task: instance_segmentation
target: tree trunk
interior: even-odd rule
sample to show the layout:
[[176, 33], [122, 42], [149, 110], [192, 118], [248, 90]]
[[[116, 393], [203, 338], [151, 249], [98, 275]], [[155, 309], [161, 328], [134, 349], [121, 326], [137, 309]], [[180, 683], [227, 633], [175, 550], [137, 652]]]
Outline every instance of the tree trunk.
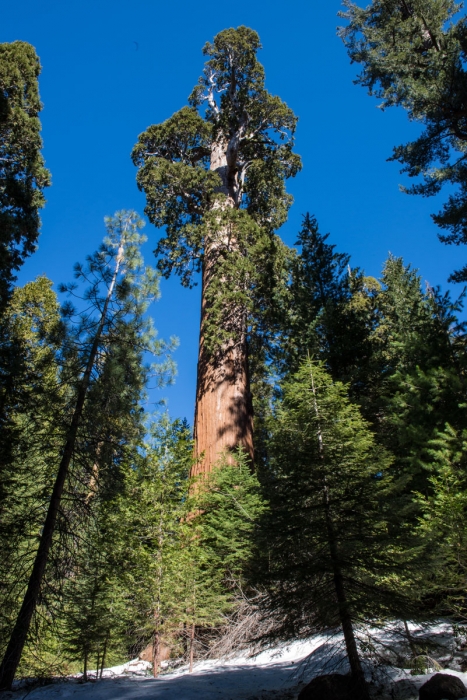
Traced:
[[189, 671], [191, 674], [193, 670], [194, 652], [194, 645], [195, 627], [194, 622], [191, 626], [190, 631], [189, 653]]
[[325, 485], [325, 510], [328, 540], [332, 563], [335, 589], [339, 612], [339, 616], [342, 628], [355, 691], [359, 700], [370, 700], [369, 691], [365, 678], [359, 655], [353, 628], [353, 624], [347, 600], [342, 572], [340, 565], [334, 528], [330, 512], [328, 491]]
[[404, 626], [406, 634], [410, 649], [411, 649], [412, 657], [414, 659], [416, 658], [418, 654], [417, 649], [410, 631], [408, 624], [406, 620], [404, 620]]
[[152, 656], [153, 660], [153, 677], [157, 678], [159, 674], [160, 645], [160, 635], [157, 629], [154, 631], [153, 640]]
[[51, 548], [62, 495], [68, 471], [73, 455], [80, 422], [102, 333], [123, 257], [124, 250], [122, 238], [116, 259], [115, 270], [108, 291], [97, 330], [90, 351], [86, 367], [77, 396], [74, 410], [67, 438], [60, 462], [32, 571], [29, 578], [27, 590], [0, 667], [0, 690], [10, 690], [17, 670], [28, 634], [32, 618], [39, 598], [41, 585]]
[[[205, 242], [202, 288], [201, 319], [200, 330], [195, 418], [194, 425], [195, 455], [197, 460], [192, 469], [192, 476], [211, 471], [213, 465], [223, 452], [230, 452], [240, 445], [253, 459], [253, 414], [249, 380], [247, 347], [244, 309], [239, 308], [228, 314], [237, 317], [235, 336], [211, 355], [206, 348], [205, 326], [209, 311], [206, 295], [207, 290], [215, 273], [217, 250], [225, 244], [227, 236], [221, 229], [215, 233], [215, 240]], [[228, 145], [222, 140], [213, 145], [211, 157], [211, 169], [219, 174], [223, 183], [219, 190], [226, 196], [226, 200], [216, 207], [224, 210], [238, 207], [236, 192], [237, 188], [235, 171], [227, 162]], [[236, 244], [230, 239], [229, 244], [231, 248]]]
[[102, 656], [102, 659], [100, 673], [100, 679], [102, 680], [103, 676], [105, 661], [105, 660], [110, 633], [108, 632], [105, 638]]

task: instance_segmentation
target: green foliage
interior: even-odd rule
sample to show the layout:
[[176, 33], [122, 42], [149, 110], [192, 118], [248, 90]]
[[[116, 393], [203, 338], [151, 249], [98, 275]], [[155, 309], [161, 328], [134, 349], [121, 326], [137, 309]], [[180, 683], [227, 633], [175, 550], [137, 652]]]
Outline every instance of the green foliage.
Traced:
[[251, 564], [254, 541], [259, 519], [266, 506], [263, 500], [257, 475], [252, 472], [249, 457], [240, 448], [228, 458], [224, 455], [215, 467], [198, 486], [199, 490], [196, 494], [195, 503], [199, 513], [200, 537], [201, 546], [207, 553], [213, 569], [223, 575], [230, 589], [241, 588], [245, 581], [245, 571]]
[[[399, 161], [410, 177], [422, 176], [422, 181], [407, 189], [408, 193], [430, 196], [439, 192], [444, 184], [456, 186], [441, 212], [433, 217], [436, 223], [449, 232], [440, 236], [442, 241], [457, 245], [467, 242], [467, 208], [466, 204], [467, 184], [465, 157], [467, 142], [467, 115], [464, 102], [467, 79], [465, 64], [467, 41], [467, 24], [463, 15], [455, 22], [451, 21], [462, 6], [451, 0], [383, 0], [375, 0], [364, 10], [350, 0], [345, 0], [347, 10], [340, 15], [350, 22], [340, 33], [347, 47], [351, 60], [361, 64], [363, 69], [355, 82], [368, 88], [370, 93], [382, 99], [381, 107], [401, 106], [407, 111], [409, 119], [421, 122], [426, 128], [416, 140], [395, 148], [392, 159]], [[455, 281], [466, 281], [467, 268], [463, 267], [450, 277]]]
[[270, 423], [269, 464], [261, 476], [270, 506], [262, 521], [262, 555], [257, 576], [269, 592], [265, 611], [277, 620], [276, 635], [285, 638], [339, 625], [342, 617], [335, 586], [335, 575], [342, 576], [346, 600], [345, 608], [353, 622], [396, 615], [409, 605], [410, 551], [401, 534], [396, 531], [391, 535], [391, 455], [379, 445], [356, 406], [349, 402], [345, 386], [332, 380], [320, 364], [307, 359], [296, 373], [283, 383], [281, 399], [277, 400]]
[[410, 487], [421, 491], [427, 488], [425, 471], [423, 467], [423, 453], [427, 444], [447, 422], [460, 429], [465, 423], [465, 331], [456, 316], [462, 307], [462, 299], [453, 304], [448, 295], [442, 296], [439, 291], [428, 288], [425, 294], [421, 288], [421, 281], [417, 273], [397, 258], [389, 258], [384, 269], [382, 279], [383, 287], [377, 298], [378, 320], [372, 336], [374, 372], [373, 393], [367, 404], [367, 410], [374, 415], [378, 412], [377, 428], [381, 440], [395, 455], [401, 469], [401, 479], [416, 480]]
[[178, 421], [170, 422], [166, 415], [150, 426], [150, 436], [132, 471], [127, 474], [127, 491], [121, 500], [119, 509], [121, 513], [128, 511], [131, 523], [126, 534], [122, 529], [123, 541], [126, 547], [122, 563], [126, 570], [127, 585], [131, 593], [133, 616], [131, 630], [138, 644], [152, 643], [156, 654], [156, 646], [162, 639], [167, 642], [174, 638], [184, 620], [186, 605], [184, 597], [185, 536], [189, 479], [193, 448], [190, 431], [186, 423]]
[[40, 64], [34, 48], [25, 42], [16, 41], [10, 44], [6, 43], [0, 44], [0, 253], [0, 302], [3, 306], [10, 293], [15, 278], [14, 273], [35, 249], [40, 227], [39, 210], [44, 204], [43, 189], [50, 184], [50, 176], [44, 165], [40, 150], [42, 146], [39, 116], [41, 108], [38, 89], [38, 79], [40, 72]]
[[36, 550], [38, 537], [53, 480], [56, 456], [63, 439], [63, 423], [57, 419], [66, 409], [66, 388], [59, 382], [60, 368], [58, 359], [63, 332], [57, 299], [47, 278], [40, 276], [37, 280], [15, 290], [4, 312], [0, 323], [1, 343], [0, 401], [1, 409], [0, 470], [0, 547], [2, 554], [0, 561], [0, 654], [4, 649]]
[[285, 323], [287, 327], [280, 351], [283, 355], [283, 368], [289, 373], [297, 370], [304, 358], [311, 355], [322, 360], [335, 379], [350, 382], [353, 395], [358, 397], [367, 390], [369, 370], [367, 359], [370, 353], [369, 335], [374, 324], [373, 313], [375, 296], [379, 287], [378, 282], [372, 278], [365, 277], [358, 268], [351, 271], [349, 254], [335, 252], [335, 246], [327, 242], [329, 234], [322, 235], [315, 217], [306, 214], [296, 244], [301, 247], [299, 254], [292, 262], [289, 294], [286, 304]]
[[467, 564], [467, 531], [466, 524], [467, 502], [466, 460], [467, 456], [467, 434], [465, 430], [456, 432], [448, 423], [444, 430], [439, 432], [428, 444], [425, 451], [425, 466], [429, 475], [428, 481], [431, 487], [429, 494], [418, 494], [418, 502], [420, 509], [419, 531], [440, 553], [443, 563], [437, 572], [437, 576], [428, 582], [429, 593], [442, 601], [442, 612], [448, 611], [462, 617], [466, 616], [465, 594], [465, 575]]
[[[150, 127], [141, 135], [133, 151], [133, 159], [138, 168], [137, 183], [147, 196], [146, 214], [157, 227], [165, 227], [165, 236], [159, 240], [156, 250], [159, 268], [166, 277], [175, 272], [186, 286], [193, 285], [193, 276], [209, 261], [208, 278], [203, 289], [207, 296], [206, 348], [212, 353], [224, 342], [245, 333], [245, 319], [251, 320], [250, 332], [260, 323], [251, 309], [263, 309], [267, 296], [264, 292], [275, 285], [270, 273], [275, 270], [273, 258], [281, 248], [273, 232], [284, 222], [292, 200], [285, 190], [284, 181], [300, 171], [300, 159], [292, 152], [296, 120], [292, 111], [277, 97], [270, 95], [264, 87], [264, 69], [255, 57], [260, 45], [258, 35], [246, 27], [222, 31], [204, 49], [207, 60], [203, 74], [189, 99], [191, 107], [184, 107], [164, 123]], [[256, 290], [260, 290], [261, 304], [256, 303]]]
[[[144, 433], [141, 399], [149, 376], [156, 376], [160, 383], [170, 378], [174, 366], [169, 357], [158, 366], [145, 366], [146, 358], [168, 354], [174, 346], [158, 339], [147, 309], [158, 293], [158, 274], [145, 267], [139, 249], [144, 239], [139, 232], [142, 223], [134, 212], [120, 212], [106, 221], [107, 236], [99, 251], [88, 257], [86, 264], [75, 266], [75, 278], [88, 286], [81, 294], [77, 283], [60, 288], [79, 300], [78, 311], [68, 301], [62, 309], [63, 323], [49, 283], [42, 279], [15, 295], [4, 317], [6, 341], [25, 348], [15, 380], [18, 384], [18, 397], [25, 396], [24, 431], [18, 433], [14, 418], [21, 403], [5, 404], [5, 423], [13, 425], [8, 473], [11, 485], [6, 480], [7, 514], [13, 531], [21, 527], [21, 507], [25, 526], [10, 546], [16, 565], [5, 574], [2, 604], [8, 602], [8, 613], [1, 639], [6, 643], [14, 618], [23, 614], [25, 603], [17, 610], [26, 591], [34, 585], [38, 591], [32, 599], [38, 615], [48, 618], [49, 625], [57, 621], [66, 587], [66, 596], [73, 584], [65, 585], [71, 578], [75, 584], [75, 614], [84, 616], [81, 641], [87, 637], [92, 651], [91, 627], [95, 629], [97, 647], [102, 648], [102, 633], [108, 650], [117, 634], [109, 628], [109, 615], [97, 625], [95, 615], [112, 603], [114, 609], [123, 604], [116, 584], [107, 589], [107, 583], [114, 576], [109, 559], [113, 550], [102, 534], [106, 524], [94, 530], [90, 521], [105, 523], [106, 511], [96, 505], [114, 499], [123, 488], [125, 471]], [[45, 634], [44, 625], [32, 625], [23, 669], [29, 664], [35, 628]], [[84, 615], [83, 606], [87, 595], [92, 597], [94, 614]], [[45, 573], [34, 579], [39, 559]], [[49, 544], [41, 548], [47, 525]], [[56, 497], [58, 474], [62, 480], [61, 492]], [[45, 411], [30, 413], [39, 406], [42, 398]], [[50, 513], [53, 506], [55, 514], [44, 521], [44, 512]], [[19, 628], [17, 624], [9, 642], [11, 646]], [[82, 577], [76, 581], [76, 566], [82, 571]], [[70, 638], [71, 648], [82, 643]], [[31, 617], [20, 628], [29, 629]], [[34, 401], [29, 401], [29, 393], [34, 392]], [[21, 649], [25, 639], [15, 643]], [[32, 464], [31, 473], [24, 471]], [[98, 551], [105, 548], [105, 556]]]

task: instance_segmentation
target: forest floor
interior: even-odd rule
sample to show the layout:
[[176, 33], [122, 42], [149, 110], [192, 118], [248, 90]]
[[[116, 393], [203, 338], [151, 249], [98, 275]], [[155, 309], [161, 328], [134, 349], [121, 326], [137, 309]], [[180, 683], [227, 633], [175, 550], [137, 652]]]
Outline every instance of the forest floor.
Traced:
[[[63, 679], [42, 687], [22, 687], [13, 692], [0, 693], [0, 700], [186, 700], [295, 700], [301, 688], [317, 675], [335, 672], [347, 673], [347, 669], [341, 636], [337, 635], [317, 635], [305, 641], [296, 641], [269, 649], [254, 656], [245, 654], [226, 659], [212, 659], [195, 663], [192, 674], [185, 665], [163, 674], [157, 679], [148, 676], [149, 664], [137, 660], [106, 670], [102, 680], [84, 682], [78, 677]], [[466, 657], [467, 638], [464, 631], [455, 630], [446, 622], [427, 628], [411, 626], [412, 641], [421, 653], [418, 659], [428, 672], [413, 676], [410, 670], [397, 667], [407, 656], [408, 642], [402, 625], [395, 625], [381, 629], [360, 630], [359, 636], [368, 657], [366, 664], [374, 698], [380, 700], [418, 700], [418, 688], [439, 670], [459, 676], [467, 686]]]

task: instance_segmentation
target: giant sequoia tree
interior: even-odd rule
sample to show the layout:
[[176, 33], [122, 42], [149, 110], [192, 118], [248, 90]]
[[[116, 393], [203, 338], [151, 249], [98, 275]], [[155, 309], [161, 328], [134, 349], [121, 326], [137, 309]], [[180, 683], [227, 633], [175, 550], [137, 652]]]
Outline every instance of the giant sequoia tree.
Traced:
[[49, 183], [49, 175], [40, 152], [42, 145], [38, 115], [42, 106], [39, 98], [38, 79], [41, 67], [34, 48], [25, 42], [17, 42], [0, 44], [0, 303], [4, 303], [10, 292], [14, 278], [14, 271], [18, 270], [25, 258], [34, 251], [39, 232], [40, 222], [38, 211], [44, 204], [43, 190]]
[[208, 58], [203, 74], [190, 96], [188, 104], [162, 124], [150, 126], [140, 137], [133, 153], [134, 162], [139, 168], [137, 181], [147, 198], [146, 214], [157, 227], [165, 227], [165, 234], [158, 242], [159, 269], [167, 276], [172, 272], [179, 274], [184, 285], [190, 286], [197, 271], [202, 271], [202, 305], [195, 424], [196, 451], [199, 456], [205, 455], [196, 468], [207, 472], [222, 451], [240, 446], [253, 455], [252, 422], [252, 404], [249, 383], [247, 344], [251, 313], [267, 295], [264, 291], [273, 278], [274, 257], [281, 244], [273, 232], [285, 221], [292, 198], [285, 191], [284, 181], [299, 171], [300, 159], [292, 151], [296, 118], [286, 104], [265, 90], [263, 68], [255, 56], [260, 46], [258, 35], [246, 26], [222, 31], [203, 49]]

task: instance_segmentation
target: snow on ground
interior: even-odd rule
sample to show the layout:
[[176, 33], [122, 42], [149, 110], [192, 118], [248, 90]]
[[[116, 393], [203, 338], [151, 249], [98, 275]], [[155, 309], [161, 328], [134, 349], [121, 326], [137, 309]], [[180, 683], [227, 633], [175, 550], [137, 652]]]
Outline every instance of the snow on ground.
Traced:
[[[0, 700], [46, 700], [221, 700], [269, 700], [273, 698], [297, 697], [300, 685], [321, 673], [348, 671], [341, 635], [317, 635], [305, 641], [296, 641], [269, 649], [255, 656], [239, 655], [228, 660], [223, 659], [200, 661], [194, 665], [194, 671], [191, 675], [186, 666], [156, 678], [149, 677], [149, 663], [136, 660], [105, 670], [103, 680], [83, 683], [81, 678], [71, 678], [28, 691], [24, 689], [9, 693], [0, 693]], [[419, 644], [438, 645], [437, 658], [458, 667], [463, 655], [453, 634], [452, 625], [441, 623], [426, 630], [411, 625], [411, 632]], [[373, 671], [372, 678], [385, 686], [387, 691], [395, 682], [398, 690], [395, 697], [404, 700], [418, 699], [418, 688], [434, 674], [411, 676], [409, 671], [385, 666]], [[402, 649], [405, 642], [401, 626], [395, 624], [382, 629], [369, 629], [360, 633], [360, 638], [368, 644], [377, 642], [393, 650]], [[444, 670], [460, 677], [467, 686], [467, 672]]]

